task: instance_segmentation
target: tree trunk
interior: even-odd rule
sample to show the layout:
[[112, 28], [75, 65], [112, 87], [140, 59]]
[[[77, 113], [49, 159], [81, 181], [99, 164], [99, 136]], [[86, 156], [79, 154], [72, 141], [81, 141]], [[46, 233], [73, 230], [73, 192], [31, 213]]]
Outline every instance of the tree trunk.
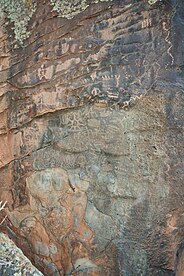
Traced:
[[0, 201], [7, 202], [5, 210], [7, 217], [1, 227], [44, 275], [121, 275], [125, 276], [148, 275], [183, 275], [184, 209], [183, 205], [184, 193], [183, 181], [184, 171], [183, 133], [184, 129], [184, 68], [183, 64], [184, 42], [184, 5], [182, 0], [151, 1], [135, 0], [114, 1], [100, 1], [96, 4], [84, 1], [75, 1], [75, 7], [64, 1], [52, 1], [53, 7], [47, 0], [34, 3], [27, 1], [24, 7], [15, 2], [17, 11], [11, 15], [10, 6], [4, 6], [5, 13], [1, 20], [0, 65]]

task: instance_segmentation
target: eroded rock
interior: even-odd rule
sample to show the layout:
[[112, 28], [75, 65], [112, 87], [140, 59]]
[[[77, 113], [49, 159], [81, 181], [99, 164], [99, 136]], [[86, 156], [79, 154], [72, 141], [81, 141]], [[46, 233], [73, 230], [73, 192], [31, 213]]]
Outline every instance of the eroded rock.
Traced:
[[34, 267], [29, 260], [25, 257], [20, 249], [16, 247], [16, 246], [5, 234], [1, 233], [0, 234], [0, 254], [1, 252], [0, 261], [0, 275], [4, 276], [4, 275], [8, 276], [15, 275], [20, 276], [25, 275], [42, 276], [43, 274]]
[[1, 21], [2, 37], [0, 44], [2, 67], [1, 73], [0, 126], [0, 200], [7, 201], [7, 206], [2, 216], [8, 215], [1, 227], [16, 243], [36, 266], [46, 275], [167, 275], [182, 274], [183, 211], [183, 87], [183, 45], [179, 42], [176, 31], [182, 39], [183, 23], [183, 2], [176, 3], [155, 1], [154, 5], [149, 5], [144, 1], [105, 1], [89, 7], [69, 21], [56, 15], [51, 9], [49, 1], [39, 4], [30, 24], [31, 35], [22, 49], [13, 49], [15, 41], [5, 34], [11, 32]]

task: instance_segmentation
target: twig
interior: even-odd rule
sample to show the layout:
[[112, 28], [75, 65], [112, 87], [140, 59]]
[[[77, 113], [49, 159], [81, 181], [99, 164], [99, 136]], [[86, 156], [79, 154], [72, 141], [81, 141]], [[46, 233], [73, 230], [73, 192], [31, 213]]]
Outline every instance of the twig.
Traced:
[[6, 200], [3, 204], [3, 201], [0, 201], [0, 211], [3, 210], [7, 202]]
[[[3, 201], [0, 201], [0, 211], [2, 211], [4, 209], [7, 202], [6, 200], [3, 204]], [[7, 217], [7, 214], [0, 223], [1, 226]]]

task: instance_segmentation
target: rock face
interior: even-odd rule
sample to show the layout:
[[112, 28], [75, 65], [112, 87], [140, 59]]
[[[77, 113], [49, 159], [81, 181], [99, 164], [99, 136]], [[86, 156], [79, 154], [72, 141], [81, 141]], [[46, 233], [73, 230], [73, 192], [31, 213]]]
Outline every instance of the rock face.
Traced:
[[184, 209], [183, 205], [184, 189], [183, 184], [184, 168], [183, 136], [184, 124], [184, 69], [183, 64], [184, 42], [184, 6], [182, 1], [154, 1], [151, 6], [145, 1], [124, 0], [93, 4], [70, 20], [58, 17], [47, 1], [40, 1], [29, 25], [30, 36], [24, 43], [24, 48], [16, 48], [10, 25], [5, 25], [5, 18], [1, 22], [0, 59], [1, 59], [0, 120], [0, 200], [7, 201], [6, 213], [8, 217], [1, 226], [2, 231], [6, 232], [44, 275], [121, 275], [125, 276], [148, 275], [183, 275]]
[[43, 276], [43, 274], [36, 269], [31, 263], [23, 254], [20, 249], [16, 247], [16, 246], [5, 234], [1, 233], [0, 234], [0, 253], [1, 251], [0, 260], [0, 268], [1, 276], [10, 276], [14, 275], [19, 276], [26, 276], [30, 275], [37, 276]]

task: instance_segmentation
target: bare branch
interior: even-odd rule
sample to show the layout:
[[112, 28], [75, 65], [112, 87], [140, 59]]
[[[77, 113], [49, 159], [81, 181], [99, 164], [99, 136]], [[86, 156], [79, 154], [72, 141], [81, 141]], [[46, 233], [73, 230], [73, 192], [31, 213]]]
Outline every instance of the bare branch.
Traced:
[[[2, 211], [4, 209], [7, 202], [6, 200], [3, 204], [3, 201], [0, 201], [0, 211]], [[0, 223], [1, 226], [7, 217], [7, 214]]]
[[6, 200], [3, 204], [3, 201], [0, 201], [0, 211], [3, 210], [7, 202]]

